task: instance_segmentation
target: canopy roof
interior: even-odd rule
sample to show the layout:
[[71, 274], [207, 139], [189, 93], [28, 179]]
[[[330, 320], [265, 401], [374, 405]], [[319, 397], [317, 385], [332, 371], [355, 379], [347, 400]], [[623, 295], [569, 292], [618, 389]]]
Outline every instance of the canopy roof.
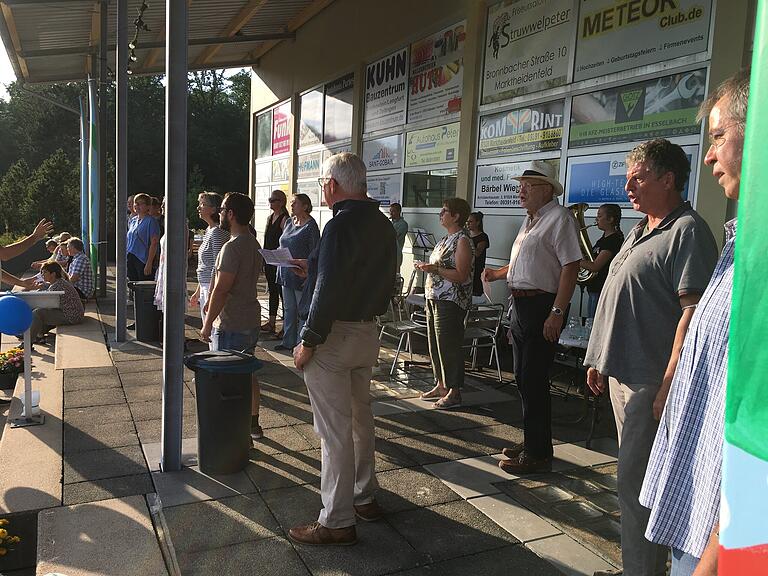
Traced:
[[[100, 0], [0, 0], [0, 34], [17, 77], [27, 84], [83, 80], [92, 70], [92, 58], [98, 58], [100, 35]], [[291, 38], [302, 25], [330, 4], [334, 0], [188, 0], [189, 40], [188, 62], [190, 70], [250, 66], [280, 41]], [[130, 21], [129, 38], [133, 39], [136, 29], [135, 21], [139, 15], [149, 30], [139, 30], [135, 51], [136, 61], [130, 65], [133, 74], [160, 73], [164, 71], [165, 23], [165, 0], [146, 0], [147, 8], [141, 13], [142, 0], [127, 0]], [[108, 4], [108, 66], [114, 71], [117, 1], [111, 0]]]

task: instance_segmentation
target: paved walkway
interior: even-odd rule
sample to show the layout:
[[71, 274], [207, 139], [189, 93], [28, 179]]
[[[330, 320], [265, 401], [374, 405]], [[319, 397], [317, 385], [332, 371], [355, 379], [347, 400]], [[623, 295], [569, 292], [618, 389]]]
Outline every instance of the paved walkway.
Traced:
[[[468, 374], [464, 408], [452, 412], [435, 411], [415, 396], [431, 386], [428, 370], [417, 368], [388, 377], [392, 353], [384, 348], [372, 388], [377, 427], [376, 464], [381, 490], [377, 498], [387, 512], [382, 522], [358, 524], [358, 545], [341, 549], [294, 545], [286, 537], [288, 527], [315, 520], [320, 507], [319, 486], [320, 451], [305, 386], [290, 357], [271, 351], [278, 342], [266, 340], [258, 354], [266, 364], [258, 374], [262, 390], [261, 422], [266, 436], [254, 446], [247, 470], [230, 476], [206, 477], [196, 466], [196, 415], [192, 373], [185, 369], [183, 444], [185, 468], [179, 473], [159, 473], [161, 416], [162, 349], [133, 341], [111, 348], [112, 367], [63, 370], [63, 446], [62, 503], [66, 506], [108, 499], [145, 496], [156, 514], [155, 528], [171, 574], [263, 574], [267, 575], [394, 574], [464, 574], [470, 570], [484, 574], [581, 575], [617, 564], [617, 511], [615, 507], [615, 431], [605, 406], [592, 451], [582, 447], [589, 427], [586, 422], [574, 424], [585, 408], [576, 396], [554, 398], [556, 458], [553, 474], [521, 480], [505, 474], [496, 466], [501, 448], [522, 439], [520, 403], [513, 385], [499, 386], [492, 370]], [[114, 325], [112, 300], [99, 301], [100, 320], [107, 331]], [[188, 316], [188, 337], [195, 338], [200, 321]]]

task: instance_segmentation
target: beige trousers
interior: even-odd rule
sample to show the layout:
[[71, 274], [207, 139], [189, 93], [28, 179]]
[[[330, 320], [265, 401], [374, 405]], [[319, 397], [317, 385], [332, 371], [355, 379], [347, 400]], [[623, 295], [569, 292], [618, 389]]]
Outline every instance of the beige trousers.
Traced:
[[375, 438], [370, 389], [372, 369], [377, 360], [379, 348], [378, 334], [374, 322], [345, 322], [335, 321], [325, 343], [317, 347], [311, 360], [304, 369], [304, 376], [312, 407], [315, 429], [321, 440], [321, 495], [323, 507], [317, 520], [324, 526], [334, 529], [346, 527], [356, 524], [354, 506], [370, 503], [378, 486], [375, 476]]

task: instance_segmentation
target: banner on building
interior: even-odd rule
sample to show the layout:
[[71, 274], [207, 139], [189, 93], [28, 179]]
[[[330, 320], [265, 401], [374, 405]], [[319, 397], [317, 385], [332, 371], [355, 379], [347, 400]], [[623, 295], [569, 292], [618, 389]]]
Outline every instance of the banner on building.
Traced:
[[289, 163], [288, 158], [281, 158], [283, 159], [273, 160], [272, 163], [271, 172], [272, 176], [271, 180], [274, 182], [281, 182], [289, 180]]
[[482, 103], [485, 104], [565, 84], [568, 79], [570, 53], [573, 48], [573, 41], [576, 24], [576, 10], [573, 0], [505, 0], [489, 8], [486, 31], [486, 42], [482, 86]]
[[[516, 162], [499, 164], [478, 166], [477, 171], [474, 206], [478, 208], [521, 208], [519, 196], [519, 181], [512, 179], [521, 175], [526, 169], [530, 168], [530, 162]], [[545, 161], [553, 165], [556, 174], [559, 169], [559, 158]]]
[[452, 162], [457, 162], [458, 154], [460, 122], [411, 132], [406, 135], [406, 167], [412, 167]]
[[574, 82], [697, 53], [707, 51], [712, 0], [658, 0], [638, 2], [618, 2], [614, 0], [582, 0], [580, 9], [576, 52]]
[[408, 47], [366, 66], [366, 83], [364, 113], [364, 132], [370, 132], [404, 124], [407, 98], [408, 74]]
[[291, 148], [291, 112], [290, 101], [285, 103], [273, 109], [272, 138], [272, 155], [276, 155], [289, 152]]
[[411, 45], [410, 58], [410, 85], [408, 105], [408, 122], [412, 123], [431, 119], [448, 118], [460, 112], [464, 64], [463, 59], [466, 22], [462, 21], [427, 37]]
[[322, 151], [321, 151], [311, 153], [298, 155], [297, 172], [297, 179], [316, 178], [321, 175]]
[[572, 147], [598, 145], [616, 142], [645, 140], [655, 138], [666, 138], [699, 133], [700, 126], [696, 119], [698, 108], [704, 99], [706, 86], [706, 70], [702, 69], [659, 78], [631, 85], [618, 87], [576, 96], [573, 99], [569, 140]]
[[367, 184], [368, 196], [379, 202], [382, 207], [391, 205], [393, 203], [401, 203], [402, 173], [395, 173], [393, 174], [381, 174], [369, 175], [367, 179]]
[[564, 109], [564, 100], [546, 103], [485, 116], [481, 117], [478, 153], [480, 158], [516, 154], [529, 152], [559, 150], [562, 144]]
[[325, 109], [324, 140], [326, 144], [338, 141], [351, 139], [352, 133], [353, 103], [354, 74], [351, 73], [325, 85]]
[[363, 153], [362, 158], [368, 171], [372, 171], [383, 170], [402, 167], [402, 162], [403, 134], [388, 136], [388, 137], [369, 140], [363, 142]]
[[[566, 198], [566, 205], [578, 203], [587, 203], [591, 207], [596, 208], [605, 203], [614, 203], [619, 205], [623, 208], [631, 208], [625, 188], [627, 171], [626, 160], [627, 151], [617, 153], [603, 154], [569, 158], [567, 167]], [[692, 166], [696, 166], [698, 146], [685, 146], [683, 148]], [[693, 201], [693, 195], [689, 192], [690, 180], [686, 183], [682, 197]]]
[[323, 117], [323, 92], [320, 90], [313, 90], [302, 95], [300, 105], [300, 124], [299, 147], [303, 147], [321, 143], [322, 139]]

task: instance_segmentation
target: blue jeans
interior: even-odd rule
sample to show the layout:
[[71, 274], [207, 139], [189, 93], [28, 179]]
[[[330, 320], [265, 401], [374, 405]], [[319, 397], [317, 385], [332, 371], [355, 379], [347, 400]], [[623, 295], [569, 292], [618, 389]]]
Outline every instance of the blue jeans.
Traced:
[[210, 350], [232, 350], [241, 351], [252, 355], [258, 340], [260, 329], [257, 327], [247, 331], [241, 332], [229, 331], [221, 330], [217, 327], [213, 327], [211, 335]]
[[588, 308], [586, 318], [594, 318], [598, 302], [600, 296], [600, 292], [588, 292]]
[[282, 286], [282, 292], [284, 308], [284, 322], [283, 324], [284, 336], [281, 344], [287, 348], [292, 349], [299, 343], [301, 331], [305, 323], [301, 320], [300, 307], [303, 291], [294, 289], [290, 287]]
[[701, 559], [675, 548], [672, 548], [672, 563], [670, 576], [691, 576], [695, 570], [700, 560]]

